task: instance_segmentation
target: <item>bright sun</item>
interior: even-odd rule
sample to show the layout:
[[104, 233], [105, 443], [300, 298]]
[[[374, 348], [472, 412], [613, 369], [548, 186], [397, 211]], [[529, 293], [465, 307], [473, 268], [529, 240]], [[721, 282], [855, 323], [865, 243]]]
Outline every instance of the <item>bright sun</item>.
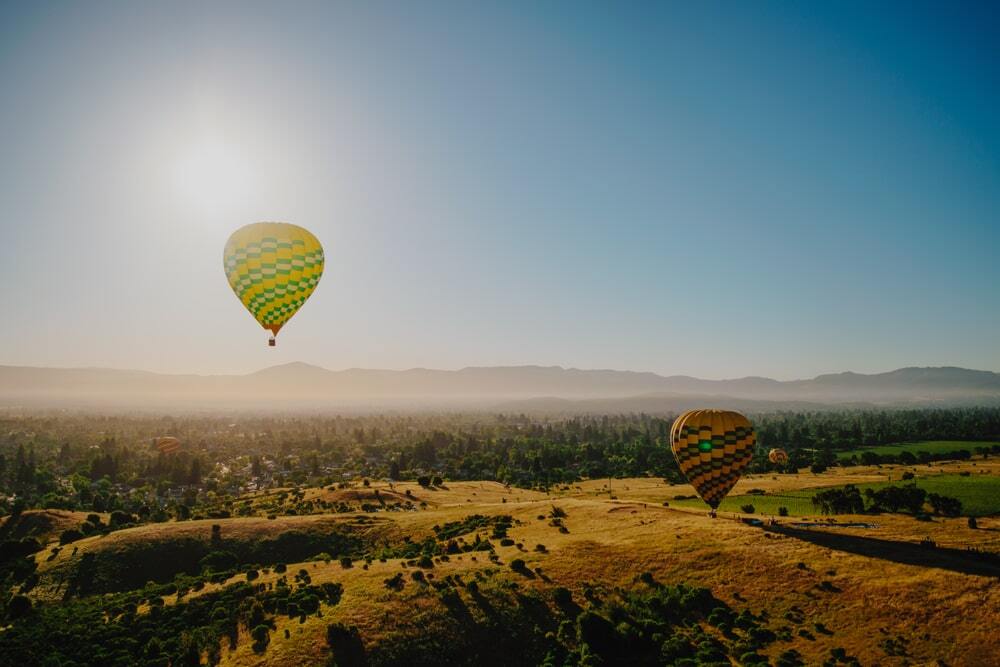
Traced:
[[178, 195], [188, 204], [209, 213], [236, 206], [247, 198], [253, 179], [247, 160], [233, 147], [218, 139], [207, 139], [196, 142], [180, 153], [173, 167], [173, 180]]

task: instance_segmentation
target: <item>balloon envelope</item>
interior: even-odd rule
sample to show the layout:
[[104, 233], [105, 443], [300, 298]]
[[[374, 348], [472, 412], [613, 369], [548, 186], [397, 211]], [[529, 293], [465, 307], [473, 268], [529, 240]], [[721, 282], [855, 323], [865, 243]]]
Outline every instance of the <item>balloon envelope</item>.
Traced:
[[783, 464], [788, 462], [788, 455], [785, 450], [778, 448], [772, 448], [768, 454], [768, 460], [774, 464]]
[[168, 436], [165, 436], [156, 438], [154, 443], [157, 450], [162, 453], [169, 454], [175, 453], [180, 450], [181, 445], [179, 441], [176, 437]]
[[275, 335], [306, 301], [315, 289], [323, 273], [324, 257], [322, 246], [314, 235], [304, 228], [288, 223], [262, 222], [247, 225], [235, 231], [227, 241], [224, 251], [224, 268], [230, 285], [236, 295], [256, 320]]
[[715, 509], [736, 483], [752, 457], [755, 441], [752, 425], [747, 418], [736, 412], [706, 409], [689, 411], [676, 418], [671, 430], [671, 447], [681, 471], [692, 485], [699, 496]]

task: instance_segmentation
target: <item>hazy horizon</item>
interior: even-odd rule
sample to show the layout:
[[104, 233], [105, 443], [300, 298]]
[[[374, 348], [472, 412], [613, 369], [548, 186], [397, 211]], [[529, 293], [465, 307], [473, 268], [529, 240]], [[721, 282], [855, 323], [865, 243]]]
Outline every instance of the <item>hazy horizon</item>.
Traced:
[[[995, 14], [989, 6], [720, 4], [674, 5], [375, 3], [6, 4], [0, 10], [0, 139], [0, 304], [0, 365], [140, 369], [164, 373], [241, 374], [296, 360], [328, 368], [438, 368], [533, 365], [627, 370], [713, 379], [760, 376], [789, 380], [848, 370], [872, 374], [909, 366], [954, 366], [1000, 372], [1000, 265], [995, 260], [1000, 216], [1000, 69]], [[287, 220], [312, 230], [325, 246], [327, 270], [315, 294], [281, 333], [275, 349], [230, 291], [222, 269], [222, 246], [233, 229], [260, 220]]]
[[528, 369], [556, 369], [569, 371], [653, 374], [662, 377], [685, 377], [714, 382], [757, 378], [787, 382], [814, 379], [821, 376], [851, 374], [868, 376], [881, 375], [908, 369], [922, 370], [927, 369], [940, 370], [955, 369], [965, 371], [999, 373], [988, 369], [969, 368], [951, 365], [933, 366], [921, 366], [911, 365], [866, 372], [861, 372], [850, 369], [831, 370], [810, 376], [783, 378], [770, 375], [751, 375], [724, 377], [711, 377], [680, 373], [666, 373], [641, 369], [591, 368], [552, 364], [527, 364], [469, 365], [446, 368], [438, 367], [411, 366], [395, 368], [381, 367], [331, 367], [299, 360], [292, 360], [267, 365], [245, 371], [210, 373], [175, 371], [160, 371], [138, 367], [78, 365], [68, 366], [0, 363], [0, 367], [57, 370], [97, 370], [146, 372], [164, 375], [229, 376], [244, 376], [278, 368], [298, 366], [315, 368], [336, 373], [348, 371], [367, 371], [400, 373], [410, 371], [438, 371], [451, 373], [465, 370]]

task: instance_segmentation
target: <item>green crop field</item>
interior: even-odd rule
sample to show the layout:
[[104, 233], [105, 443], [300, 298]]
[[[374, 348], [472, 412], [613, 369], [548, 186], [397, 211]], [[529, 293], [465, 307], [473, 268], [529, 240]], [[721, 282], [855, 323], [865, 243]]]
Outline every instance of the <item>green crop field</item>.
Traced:
[[[986, 516], [1000, 513], [1000, 476], [982, 474], [965, 477], [960, 475], [944, 474], [918, 478], [912, 481], [928, 492], [958, 498], [963, 504], [962, 514], [966, 516]], [[720, 506], [720, 511], [740, 512], [742, 505], [753, 504], [756, 514], [777, 515], [779, 507], [785, 506], [791, 516], [819, 515], [811, 500], [817, 492], [837, 487], [827, 487], [783, 492], [764, 495], [744, 495], [727, 497]], [[699, 499], [669, 500], [670, 505], [690, 507], [708, 507]], [[878, 489], [893, 485], [898, 486], [912, 482], [881, 482], [857, 485], [862, 492], [867, 488]]]
[[919, 441], [921, 442], [901, 443], [871, 447], [859, 448], [837, 453], [838, 459], [847, 459], [854, 455], [860, 456], [864, 452], [872, 452], [879, 455], [897, 455], [905, 451], [915, 454], [924, 451], [934, 454], [941, 454], [963, 450], [974, 454], [976, 447], [991, 447], [1000, 444], [1000, 442], [992, 441]]

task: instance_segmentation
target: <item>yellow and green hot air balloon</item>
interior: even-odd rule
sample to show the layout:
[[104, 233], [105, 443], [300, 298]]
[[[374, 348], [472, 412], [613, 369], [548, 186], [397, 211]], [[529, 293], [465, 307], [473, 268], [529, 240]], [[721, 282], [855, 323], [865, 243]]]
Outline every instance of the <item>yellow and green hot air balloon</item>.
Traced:
[[739, 413], [712, 409], [686, 411], [674, 421], [671, 431], [671, 447], [680, 469], [702, 499], [715, 509], [737, 482], [753, 455], [755, 437], [752, 426], [748, 419]]
[[324, 263], [323, 249], [317, 238], [306, 229], [292, 224], [276, 222], [261, 222], [244, 226], [233, 233], [227, 241], [224, 251], [224, 268], [230, 285], [239, 299], [261, 325], [272, 333], [268, 345], [275, 346], [275, 336], [313, 293], [323, 273]]

